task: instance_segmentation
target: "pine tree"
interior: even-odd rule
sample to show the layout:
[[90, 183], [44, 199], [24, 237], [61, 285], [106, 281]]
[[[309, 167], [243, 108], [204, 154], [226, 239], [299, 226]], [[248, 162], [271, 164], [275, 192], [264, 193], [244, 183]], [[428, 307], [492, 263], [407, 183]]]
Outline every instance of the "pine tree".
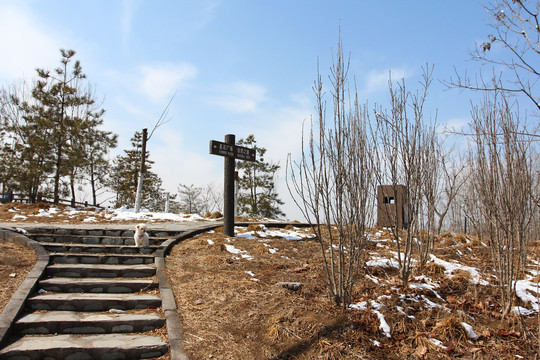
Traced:
[[88, 137], [88, 141], [85, 145], [85, 153], [87, 156], [87, 165], [84, 170], [91, 188], [92, 198], [92, 205], [97, 206], [97, 198], [99, 190], [103, 189], [107, 187], [110, 169], [110, 161], [106, 158], [109, 148], [113, 148], [117, 146], [117, 135], [107, 132], [100, 131], [102, 132], [95, 132], [92, 136]]
[[[50, 189], [55, 202], [59, 201], [60, 194], [72, 194], [72, 201], [75, 202], [75, 190], [77, 185], [84, 181], [83, 175], [93, 158], [88, 153], [90, 144], [104, 153], [116, 145], [116, 135], [98, 128], [103, 122], [104, 110], [97, 104], [92, 90], [89, 86], [83, 87], [85, 78], [79, 61], [74, 61], [75, 50], [61, 50], [61, 66], [52, 72], [42, 69], [37, 69], [38, 78], [34, 81], [31, 92], [24, 82], [0, 89], [0, 116], [2, 124], [0, 154], [0, 169], [7, 177], [1, 179], [4, 190], [26, 194], [34, 203], [42, 195], [47, 196]], [[52, 184], [47, 183], [52, 178]]]
[[3, 88], [0, 94], [0, 115], [2, 119], [2, 141], [0, 166], [3, 176], [2, 183], [4, 192], [25, 194], [33, 203], [38, 199], [39, 195], [45, 193], [44, 183], [52, 171], [51, 152], [50, 144], [48, 140], [51, 129], [34, 122], [30, 116], [30, 108], [33, 100], [24, 84], [20, 86], [13, 86], [9, 88]]
[[236, 166], [239, 172], [239, 180], [238, 209], [239, 213], [251, 216], [270, 218], [277, 218], [285, 215], [278, 207], [284, 204], [279, 198], [275, 188], [275, 176], [280, 167], [278, 164], [274, 163], [265, 162], [264, 157], [267, 150], [256, 145], [256, 141], [254, 135], [250, 135], [245, 139], [240, 139], [237, 144], [255, 149], [257, 156], [257, 162], [242, 161], [238, 161]]
[[179, 196], [179, 210], [184, 213], [189, 214], [201, 214], [204, 208], [204, 204], [203, 193], [204, 189], [200, 187], [195, 187], [193, 184], [188, 186], [187, 185], [179, 184], [178, 190]]
[[69, 67], [75, 54], [75, 50], [67, 50], [61, 49], [61, 65], [52, 72], [37, 68], [38, 80], [32, 92], [35, 102], [30, 108], [30, 118], [40, 127], [50, 129], [48, 139], [50, 143], [53, 167], [53, 196], [55, 204], [59, 201], [61, 178], [65, 176], [71, 176], [71, 187], [74, 182], [74, 170], [80, 168], [84, 165], [85, 156], [83, 152], [84, 147], [80, 143], [84, 137], [84, 133], [102, 123], [101, 117], [104, 111], [94, 108], [95, 101], [92, 97], [91, 92], [82, 90], [82, 81], [86, 78], [79, 61], [75, 60], [71, 69]]
[[[135, 206], [135, 200], [142, 147], [142, 133], [137, 131], [131, 141], [132, 145], [132, 149], [124, 150], [125, 156], [119, 156], [115, 159], [113, 168], [110, 175], [109, 186], [116, 194], [116, 198], [115, 207], [121, 207], [123, 206], [131, 208]], [[162, 181], [160, 177], [150, 170], [153, 163], [149, 158], [149, 152], [146, 150], [146, 171], [143, 183], [143, 194], [142, 201], [143, 207], [151, 211], [162, 211], [165, 200], [164, 190], [162, 188]]]

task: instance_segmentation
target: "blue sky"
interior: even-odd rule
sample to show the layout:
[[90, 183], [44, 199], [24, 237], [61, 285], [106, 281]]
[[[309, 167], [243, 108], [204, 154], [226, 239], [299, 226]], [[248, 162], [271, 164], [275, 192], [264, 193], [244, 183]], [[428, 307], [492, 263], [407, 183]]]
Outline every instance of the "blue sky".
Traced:
[[[52, 69], [59, 64], [59, 48], [75, 50], [90, 83], [95, 85], [97, 98], [103, 99], [105, 128], [120, 135], [117, 153], [129, 147], [129, 139], [136, 130], [153, 126], [173, 94], [178, 90], [168, 115], [172, 120], [156, 131], [148, 146], [155, 171], [163, 179], [165, 190], [175, 193], [179, 183], [201, 185], [222, 183], [223, 159], [208, 153], [209, 140], [223, 140], [225, 134], [235, 134], [238, 139], [254, 134], [259, 146], [268, 148], [266, 160], [279, 162], [284, 170], [287, 154], [299, 154], [302, 123], [314, 113], [313, 83], [316, 77], [318, 60], [323, 80], [327, 78], [340, 27], [345, 52], [351, 55], [350, 75], [355, 75], [361, 102], [386, 104], [388, 73], [395, 79], [404, 78], [409, 89], [415, 89], [421, 75], [421, 67], [427, 63], [435, 66], [433, 83], [426, 112], [434, 116], [437, 110], [439, 124], [459, 127], [468, 122], [471, 94], [447, 89], [438, 81], [450, 79], [455, 69], [475, 73], [479, 64], [469, 61], [468, 50], [485, 40], [490, 32], [486, 14], [480, 2], [475, 0], [358, 1], [280, 0], [115, 1], [111, 0], [77, 1], [70, 0], [14, 1], [0, 0], [0, 84], [4, 85], [22, 78], [29, 80], [35, 76], [35, 67]], [[283, 170], [278, 185], [289, 219], [299, 217], [286, 191]]]

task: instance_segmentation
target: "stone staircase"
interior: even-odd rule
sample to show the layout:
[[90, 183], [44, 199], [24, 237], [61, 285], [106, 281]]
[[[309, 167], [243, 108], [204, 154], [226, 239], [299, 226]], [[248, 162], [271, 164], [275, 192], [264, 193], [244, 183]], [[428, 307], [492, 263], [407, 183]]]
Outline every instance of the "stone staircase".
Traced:
[[162, 301], [159, 292], [153, 253], [159, 248], [158, 244], [174, 234], [165, 232], [150, 233], [150, 246], [146, 248], [134, 247], [133, 230], [36, 229], [29, 237], [39, 242], [50, 254], [50, 262], [38, 284], [37, 291], [26, 300], [25, 312], [13, 324], [12, 335], [7, 345], [0, 352], [0, 359], [135, 359], [161, 357], [169, 351]]

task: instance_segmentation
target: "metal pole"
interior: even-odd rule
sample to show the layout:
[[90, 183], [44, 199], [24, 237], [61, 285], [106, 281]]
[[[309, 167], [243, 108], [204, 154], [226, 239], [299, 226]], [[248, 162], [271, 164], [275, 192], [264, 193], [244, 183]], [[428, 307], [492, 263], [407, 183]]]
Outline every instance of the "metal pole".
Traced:
[[134, 212], [137, 213], [140, 211], [142, 194], [142, 190], [144, 178], [145, 168], [146, 147], [147, 139], [147, 129], [144, 127], [142, 135], [142, 143], [141, 160], [139, 176], [136, 195], [136, 199], [134, 208]]
[[[234, 185], [235, 161], [234, 157], [228, 157], [228, 156], [224, 158], [224, 234], [233, 237], [234, 235]], [[227, 134], [225, 137], [225, 143], [231, 145], [235, 146], [235, 135], [231, 134]]]

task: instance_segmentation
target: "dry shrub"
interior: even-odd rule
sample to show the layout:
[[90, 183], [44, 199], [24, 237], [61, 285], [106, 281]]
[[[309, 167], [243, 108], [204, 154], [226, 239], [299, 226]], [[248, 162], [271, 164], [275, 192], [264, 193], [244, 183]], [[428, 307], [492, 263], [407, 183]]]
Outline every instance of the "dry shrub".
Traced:
[[[268, 254], [270, 249], [270, 247], [267, 247], [261, 244], [257, 244], [253, 247], [255, 248], [249, 252], [251, 252], [254, 254]], [[260, 262], [260, 259], [259, 260]]]
[[[483, 247], [482, 242], [482, 241], [478, 236], [474, 236], [469, 244], [469, 246], [474, 247]], [[487, 244], [488, 243], [487, 240], [483, 242]]]
[[421, 275], [434, 276], [435, 276], [439, 277], [444, 276], [445, 270], [445, 268], [441, 265], [437, 264], [433, 262], [431, 262], [422, 267], [416, 267], [413, 271], [415, 276]]
[[380, 279], [387, 280], [399, 275], [399, 271], [397, 268], [390, 266], [387, 267], [383, 266], [371, 266], [367, 268], [367, 273], [371, 275]]
[[291, 321], [287, 315], [278, 313], [273, 315], [268, 318], [267, 323], [267, 328], [265, 334], [267, 338], [273, 341], [281, 340], [282, 342], [286, 338], [288, 326]]
[[214, 212], [207, 212], [204, 216], [205, 218], [214, 219], [222, 218], [223, 216], [223, 215], [220, 211], [216, 211]]
[[537, 255], [539, 255], [540, 253], [540, 241], [530, 241], [529, 244], [529, 251], [534, 254]]
[[461, 323], [462, 321], [456, 317], [452, 315], [448, 315], [438, 322], [435, 326], [432, 331], [432, 335], [439, 340], [444, 341], [459, 341], [467, 339], [468, 335]]
[[461, 269], [457, 269], [452, 271], [452, 279], [457, 282], [464, 283], [468, 283], [472, 280], [472, 276], [469, 271], [468, 271]]
[[455, 236], [454, 239], [457, 243], [464, 244], [468, 244], [472, 241], [466, 236], [468, 235], [463, 234], [459, 234]]
[[19, 209], [21, 204], [13, 202], [9, 203], [1, 204], [0, 207], [0, 212], [7, 212], [10, 210], [15, 209]]
[[426, 333], [418, 333], [412, 338], [412, 342], [411, 346], [414, 350], [412, 359], [429, 359], [430, 357], [427, 353], [434, 352], [439, 352], [440, 348], [434, 344]]
[[372, 335], [379, 334], [379, 321], [378, 317], [374, 312], [367, 310], [355, 310], [350, 313], [349, 318], [352, 326], [356, 329]]
[[442, 241], [442, 239], [453, 238], [455, 235], [455, 233], [451, 231], [447, 231], [447, 232], [440, 234], [439, 237]]
[[[247, 228], [247, 232], [263, 232], [265, 231], [265, 227], [263, 225], [255, 224], [249, 224]], [[257, 236], [256, 234], [255, 236]]]
[[456, 241], [452, 238], [445, 238], [440, 242], [440, 246], [443, 248], [453, 247], [453, 246], [457, 245]]

